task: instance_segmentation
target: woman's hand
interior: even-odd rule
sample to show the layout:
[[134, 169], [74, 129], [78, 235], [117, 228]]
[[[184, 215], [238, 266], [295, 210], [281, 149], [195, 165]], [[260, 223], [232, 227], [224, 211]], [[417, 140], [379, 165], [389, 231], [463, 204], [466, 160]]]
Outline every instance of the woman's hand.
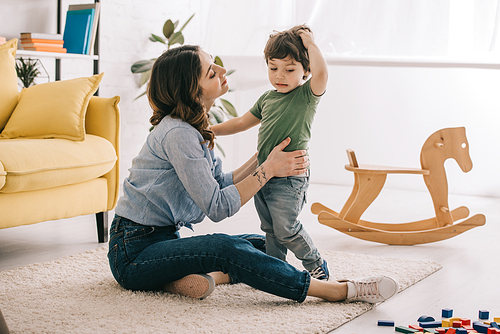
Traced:
[[290, 152], [284, 152], [283, 150], [287, 147], [292, 140], [288, 137], [273, 149], [266, 160], [262, 165], [269, 179], [273, 177], [285, 177], [295, 175], [299, 175], [305, 173], [310, 163], [307, 154], [306, 150], [298, 150]]
[[[249, 200], [273, 177], [285, 177], [295, 175], [299, 175], [305, 173], [309, 164], [308, 158], [305, 150], [299, 150], [291, 152], [283, 152], [283, 149], [290, 143], [291, 139], [287, 138], [273, 149], [269, 155], [266, 161], [262, 164], [243, 180], [235, 184], [236, 187], [240, 195], [241, 205], [243, 205]], [[248, 161], [251, 166], [253, 160], [252, 159]]]

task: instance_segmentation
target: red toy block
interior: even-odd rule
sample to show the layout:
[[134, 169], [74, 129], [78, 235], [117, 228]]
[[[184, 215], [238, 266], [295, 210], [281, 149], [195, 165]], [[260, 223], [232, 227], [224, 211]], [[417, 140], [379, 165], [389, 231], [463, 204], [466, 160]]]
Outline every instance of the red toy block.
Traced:
[[450, 328], [444, 333], [449, 334], [456, 334], [456, 329], [454, 328]]
[[409, 329], [410, 328], [420, 331], [418, 332], [423, 332], [423, 328], [417, 325], [409, 325]]
[[446, 329], [444, 328], [440, 328], [442, 327], [434, 329], [439, 333], [437, 334], [444, 334], [446, 333]]
[[471, 320], [466, 318], [461, 318], [460, 320], [462, 324], [462, 327], [466, 326], [470, 326], [471, 324]]
[[462, 325], [461, 321], [453, 321], [452, 326], [454, 328], [461, 328], [462, 326]]

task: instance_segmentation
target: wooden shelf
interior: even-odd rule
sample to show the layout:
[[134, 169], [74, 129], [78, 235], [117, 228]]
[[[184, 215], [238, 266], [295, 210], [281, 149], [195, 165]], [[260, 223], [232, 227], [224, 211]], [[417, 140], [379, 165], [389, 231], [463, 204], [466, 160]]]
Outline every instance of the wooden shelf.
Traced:
[[100, 56], [96, 55], [90, 55], [76, 54], [68, 53], [46, 52], [36, 51], [22, 50], [17, 50], [16, 53], [16, 57], [21, 56], [27, 56], [39, 58], [45, 57], [44, 58], [67, 59], [79, 59], [98, 60]]

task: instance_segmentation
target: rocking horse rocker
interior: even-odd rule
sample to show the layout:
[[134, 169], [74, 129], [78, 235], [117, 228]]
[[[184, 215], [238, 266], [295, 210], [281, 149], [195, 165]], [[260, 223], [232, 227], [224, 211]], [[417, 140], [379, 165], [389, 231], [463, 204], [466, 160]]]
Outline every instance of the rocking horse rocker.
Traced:
[[[485, 216], [480, 213], [467, 219], [469, 212], [468, 207], [460, 207], [450, 211], [448, 204], [448, 187], [444, 163], [449, 158], [455, 159], [463, 172], [469, 172], [472, 168], [472, 162], [469, 155], [469, 149], [464, 127], [443, 129], [436, 132], [427, 139], [422, 148], [420, 157], [421, 169], [388, 167], [369, 165], [358, 165], [355, 155], [352, 150], [347, 150], [350, 164], [344, 167], [349, 171], [354, 172], [355, 181], [352, 192], [339, 214], [317, 202], [312, 205], [311, 210], [314, 214], [318, 214], [318, 219], [320, 223], [333, 228], [348, 235], [365, 240], [394, 245], [413, 245], [441, 241], [455, 236], [475, 227], [485, 225]], [[429, 219], [405, 223], [379, 223], [360, 220], [362, 215], [382, 190], [387, 174], [422, 174], [432, 199], [436, 216]]]

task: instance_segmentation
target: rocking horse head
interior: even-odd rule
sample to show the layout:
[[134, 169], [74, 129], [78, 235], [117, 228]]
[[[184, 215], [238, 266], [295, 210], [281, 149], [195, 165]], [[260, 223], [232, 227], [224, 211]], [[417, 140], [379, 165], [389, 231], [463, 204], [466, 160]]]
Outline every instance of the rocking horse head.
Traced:
[[434, 133], [427, 139], [422, 148], [420, 157], [422, 169], [429, 169], [439, 163], [441, 166], [447, 159], [452, 158], [458, 163], [463, 172], [469, 172], [472, 168], [472, 162], [469, 153], [469, 148], [464, 126], [457, 128], [447, 128], [439, 130]]

